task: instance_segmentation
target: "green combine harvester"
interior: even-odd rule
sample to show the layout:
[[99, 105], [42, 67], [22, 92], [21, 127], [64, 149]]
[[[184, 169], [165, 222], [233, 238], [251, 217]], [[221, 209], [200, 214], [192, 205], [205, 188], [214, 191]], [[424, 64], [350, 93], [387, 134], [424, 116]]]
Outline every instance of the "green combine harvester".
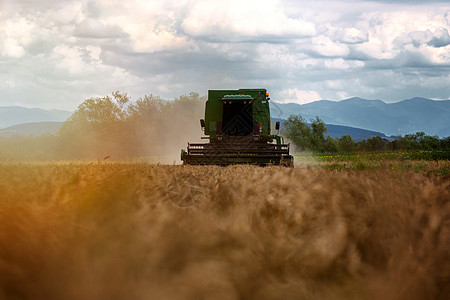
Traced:
[[206, 136], [201, 139], [208, 139], [209, 143], [188, 143], [187, 151], [181, 149], [181, 158], [184, 164], [195, 165], [220, 165], [243, 164], [254, 164], [263, 166], [271, 164], [293, 167], [293, 158], [289, 153], [290, 144], [285, 144], [282, 137], [278, 135], [280, 123], [276, 122], [276, 127], [277, 134], [271, 135], [271, 122], [269, 104], [269, 95], [265, 89], [240, 89], [238, 90], [209, 90], [205, 110], [205, 119], [200, 120], [201, 126]]

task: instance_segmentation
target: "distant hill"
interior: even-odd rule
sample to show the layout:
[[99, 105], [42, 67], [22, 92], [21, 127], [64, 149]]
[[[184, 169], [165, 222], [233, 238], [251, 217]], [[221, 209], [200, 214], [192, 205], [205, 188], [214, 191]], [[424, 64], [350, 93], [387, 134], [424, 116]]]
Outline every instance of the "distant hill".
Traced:
[[[350, 134], [355, 139], [361, 139], [377, 135], [382, 137], [396, 135], [403, 135], [422, 131], [429, 135], [436, 135], [440, 137], [450, 136], [450, 100], [438, 101], [422, 98], [414, 98], [394, 103], [386, 103], [380, 100], [368, 100], [360, 98], [352, 98], [338, 102], [323, 100], [301, 105], [292, 103], [284, 104], [271, 102], [271, 116], [275, 119], [286, 119], [291, 115], [300, 115], [308, 121], [318, 116], [326, 123], [329, 130], [328, 134], [333, 137], [339, 137], [343, 134]], [[6, 128], [0, 131], [3, 136], [12, 134], [37, 135], [55, 130], [57, 123], [65, 121], [72, 113], [68, 111], [54, 110], [47, 110], [36, 108], [27, 108], [16, 106], [0, 106], [0, 128]], [[47, 124], [24, 125], [24, 127], [10, 128], [10, 126], [27, 123], [41, 123], [42, 121]]]
[[56, 134], [60, 127], [62, 126], [63, 122], [35, 122], [33, 123], [27, 123], [15, 125], [2, 129], [0, 129], [0, 136], [9, 137], [15, 135], [27, 135], [38, 136], [44, 134]]
[[19, 124], [37, 122], [63, 122], [73, 113], [69, 111], [55, 110], [46, 110], [38, 108], [28, 108], [17, 106], [0, 106], [0, 128], [4, 128]]
[[[325, 137], [330, 136], [335, 139], [340, 138], [344, 135], [351, 135], [354, 140], [359, 141], [377, 136], [388, 139], [392, 138], [387, 136], [384, 133], [373, 131], [357, 128], [347, 126], [328, 124], [326, 124], [327, 131], [324, 134]], [[272, 118], [272, 122], [280, 121], [281, 124], [286, 120], [277, 118]]]
[[[61, 126], [62, 126], [63, 122], [35, 122], [33, 123], [27, 123], [15, 125], [2, 129], [0, 129], [0, 136], [7, 137], [15, 135], [27, 135], [38, 136], [44, 134], [56, 134]], [[364, 139], [370, 138], [374, 136], [379, 136], [384, 138], [388, 138], [385, 134], [378, 132], [345, 126], [326, 124], [328, 130], [325, 134], [325, 138], [328, 134], [329, 135], [334, 138], [339, 138], [345, 134], [351, 135], [356, 141], [360, 141]], [[273, 118], [273, 122], [279, 121], [282, 123], [285, 119], [281, 119]]]
[[359, 141], [377, 136], [388, 139], [390, 138], [383, 133], [369, 130], [346, 126], [330, 124], [326, 124], [327, 132], [324, 133], [324, 136], [330, 135], [333, 138], [341, 138], [343, 134], [344, 135], [351, 135], [354, 140]]
[[422, 131], [429, 135], [437, 135], [441, 137], [450, 136], [450, 100], [438, 101], [422, 98], [413, 98], [394, 103], [386, 103], [380, 100], [368, 100], [360, 98], [352, 98], [338, 102], [323, 100], [302, 105], [291, 103], [286, 104], [272, 103], [271, 111], [272, 117], [286, 119], [291, 115], [300, 115], [307, 120], [313, 119], [316, 115], [326, 123], [346, 126], [381, 132], [390, 135], [403, 135]]

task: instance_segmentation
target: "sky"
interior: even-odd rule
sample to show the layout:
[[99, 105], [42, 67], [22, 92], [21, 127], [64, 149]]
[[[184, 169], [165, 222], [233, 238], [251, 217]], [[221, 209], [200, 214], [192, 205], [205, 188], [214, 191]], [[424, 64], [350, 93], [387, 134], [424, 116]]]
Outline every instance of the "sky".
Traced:
[[405, 1], [307, 0], [169, 0], [165, 1], [133, 0], [0, 0], [0, 106], [15, 105], [53, 109], [73, 110], [87, 98], [110, 95], [114, 91], [126, 92], [134, 100], [150, 94], [169, 99], [194, 92], [204, 95], [211, 89], [267, 88], [273, 101], [283, 103], [292, 102], [302, 104], [323, 99], [337, 101], [352, 97], [375, 99], [392, 102], [415, 97], [424, 97], [434, 99], [450, 99], [450, 1]]

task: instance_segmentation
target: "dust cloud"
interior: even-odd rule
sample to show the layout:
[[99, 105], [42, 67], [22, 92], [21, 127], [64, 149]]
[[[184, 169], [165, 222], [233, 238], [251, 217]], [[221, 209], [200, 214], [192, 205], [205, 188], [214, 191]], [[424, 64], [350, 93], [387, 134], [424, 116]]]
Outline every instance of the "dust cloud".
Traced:
[[204, 117], [204, 106], [207, 98], [194, 93], [171, 100], [165, 100], [153, 95], [145, 96], [134, 102], [125, 94], [115, 92], [112, 97], [108, 96], [85, 100], [72, 115], [55, 135], [0, 137], [0, 161], [71, 161], [75, 160], [92, 161], [135, 161], [168, 164], [181, 163], [180, 156], [181, 149], [186, 147], [188, 142], [201, 141], [202, 132], [199, 120]]

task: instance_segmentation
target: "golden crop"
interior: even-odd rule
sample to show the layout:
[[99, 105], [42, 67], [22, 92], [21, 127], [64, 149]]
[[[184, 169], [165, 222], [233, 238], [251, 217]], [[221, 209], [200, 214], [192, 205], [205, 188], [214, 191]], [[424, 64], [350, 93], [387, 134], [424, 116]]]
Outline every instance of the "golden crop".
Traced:
[[104, 164], [0, 164], [0, 299], [334, 299], [446, 299], [450, 292], [450, 184], [447, 179], [406, 172], [370, 171], [339, 172], [322, 170], [243, 166], [218, 167], [160, 166], [116, 163]]

